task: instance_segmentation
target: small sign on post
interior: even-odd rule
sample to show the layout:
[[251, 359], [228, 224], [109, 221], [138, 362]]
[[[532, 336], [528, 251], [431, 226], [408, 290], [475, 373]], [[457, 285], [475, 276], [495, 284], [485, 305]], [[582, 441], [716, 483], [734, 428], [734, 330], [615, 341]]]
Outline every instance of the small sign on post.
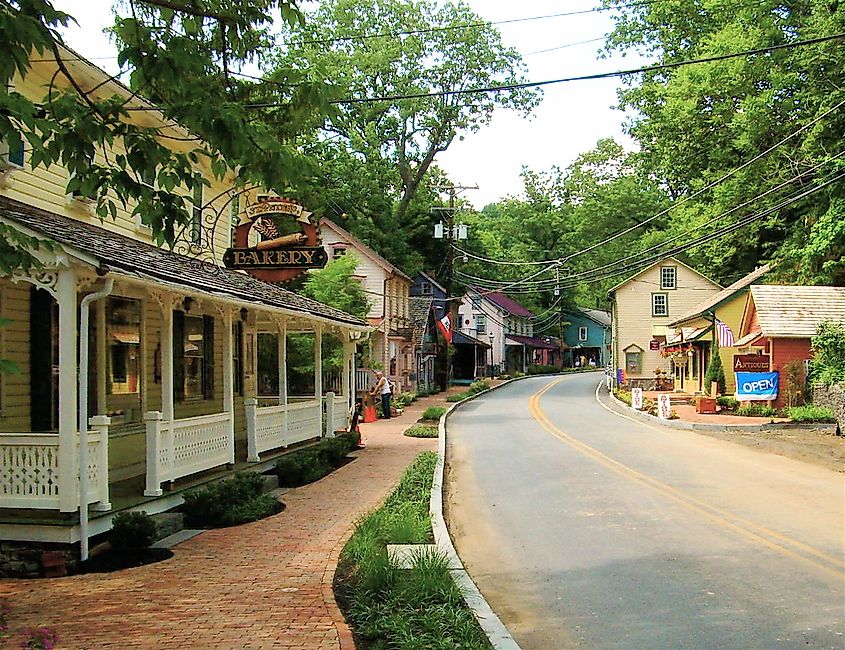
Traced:
[[637, 410], [642, 410], [643, 406], [643, 389], [638, 387], [636, 388], [632, 388], [632, 407]]
[[658, 398], [658, 414], [659, 418], [664, 419], [670, 419], [671, 415], [671, 400], [669, 394], [661, 394]]

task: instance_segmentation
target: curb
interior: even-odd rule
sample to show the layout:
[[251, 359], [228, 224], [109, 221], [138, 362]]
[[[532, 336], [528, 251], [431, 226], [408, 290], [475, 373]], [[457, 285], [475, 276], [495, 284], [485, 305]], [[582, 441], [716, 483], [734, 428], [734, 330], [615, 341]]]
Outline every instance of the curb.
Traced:
[[[634, 418], [649, 424], [655, 424], [674, 429], [694, 431], [733, 432], [739, 433], [744, 432], [754, 433], [766, 431], [789, 430], [813, 430], [830, 427], [835, 428], [836, 424], [822, 423], [811, 424], [779, 423], [751, 424], [714, 424], [690, 422], [681, 419], [667, 420], [634, 409], [618, 398], [610, 391], [608, 395], [615, 405], [620, 406]], [[596, 399], [602, 404], [599, 394], [600, 383], [596, 391]]]
[[522, 650], [487, 602], [466, 570], [454, 547], [443, 516], [443, 484], [445, 465], [446, 441], [446, 422], [451, 413], [461, 405], [487, 393], [513, 382], [524, 378], [521, 377], [507, 380], [488, 390], [474, 395], [452, 405], [441, 417], [439, 424], [438, 451], [438, 458], [431, 492], [430, 511], [435, 542], [438, 548], [446, 554], [452, 564], [462, 568], [451, 570], [453, 578], [460, 589], [467, 605], [471, 610], [494, 650]]

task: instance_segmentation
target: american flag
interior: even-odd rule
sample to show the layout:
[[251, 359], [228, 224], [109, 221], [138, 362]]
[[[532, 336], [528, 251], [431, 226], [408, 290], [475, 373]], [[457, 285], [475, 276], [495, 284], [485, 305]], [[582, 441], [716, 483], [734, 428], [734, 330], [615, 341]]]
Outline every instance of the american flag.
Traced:
[[724, 323], [722, 321], [716, 320], [716, 325], [719, 347], [731, 347], [734, 343], [734, 336], [732, 330]]

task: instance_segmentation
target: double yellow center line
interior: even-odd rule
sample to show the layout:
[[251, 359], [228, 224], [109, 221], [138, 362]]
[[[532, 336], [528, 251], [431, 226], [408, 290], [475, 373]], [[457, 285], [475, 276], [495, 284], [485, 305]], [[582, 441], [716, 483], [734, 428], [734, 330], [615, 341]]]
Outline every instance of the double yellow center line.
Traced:
[[540, 398], [563, 380], [558, 379], [546, 385], [529, 399], [529, 412], [542, 428], [562, 441], [611, 471], [629, 480], [651, 488], [670, 500], [726, 529], [730, 530], [747, 539], [785, 556], [798, 560], [841, 580], [845, 577], [842, 558], [834, 556], [787, 536], [750, 521], [716, 508], [677, 489], [651, 476], [627, 466], [592, 447], [570, 436], [549, 420], [540, 405]]

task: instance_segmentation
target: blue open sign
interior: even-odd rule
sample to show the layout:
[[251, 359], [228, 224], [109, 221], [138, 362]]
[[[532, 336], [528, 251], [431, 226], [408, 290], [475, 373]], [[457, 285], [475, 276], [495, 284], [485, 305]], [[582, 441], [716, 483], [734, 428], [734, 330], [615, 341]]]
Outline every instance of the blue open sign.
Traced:
[[779, 378], [778, 372], [753, 373], [736, 372], [737, 388], [736, 399], [740, 401], [762, 401], [775, 400], [778, 394]]

